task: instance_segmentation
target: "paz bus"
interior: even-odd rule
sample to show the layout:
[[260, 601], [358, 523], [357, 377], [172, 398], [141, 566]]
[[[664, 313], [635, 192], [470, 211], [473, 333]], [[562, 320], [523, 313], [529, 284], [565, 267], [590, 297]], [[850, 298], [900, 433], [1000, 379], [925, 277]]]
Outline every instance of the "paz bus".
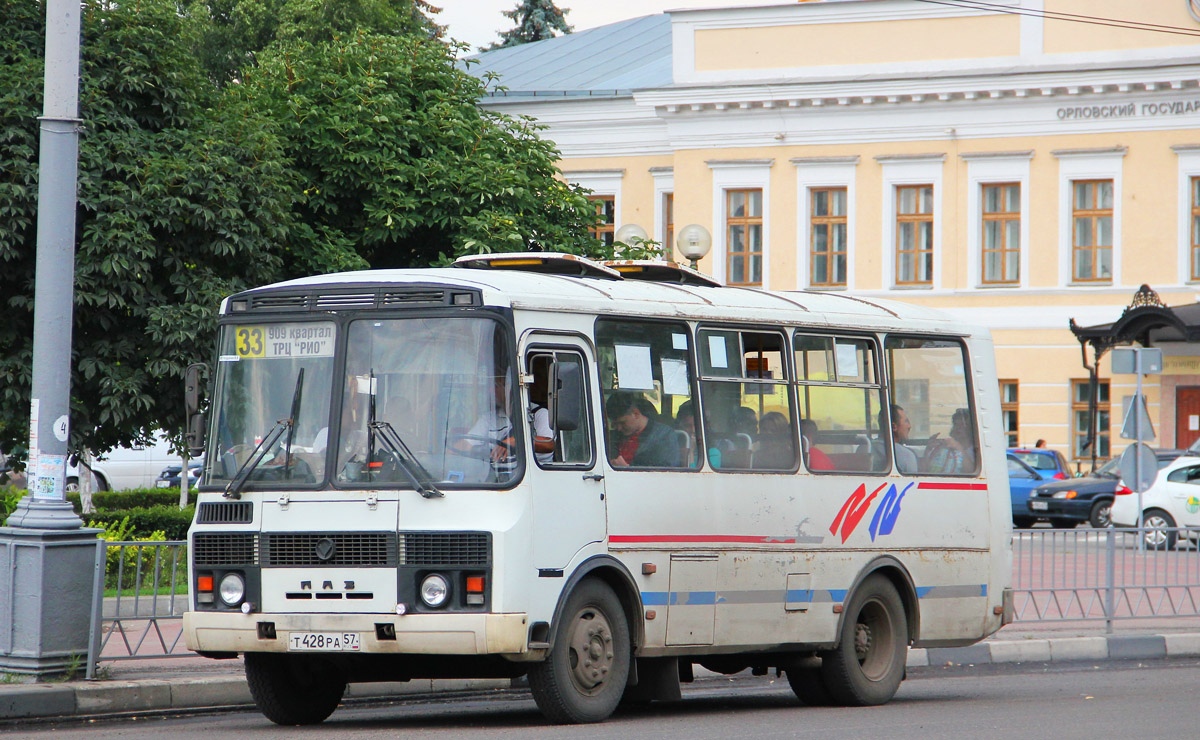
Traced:
[[212, 659], [243, 657], [257, 707], [276, 724], [318, 724], [336, 709], [349, 683], [433, 678], [526, 676], [538, 708], [553, 723], [605, 720], [622, 701], [675, 700], [697, 666], [724, 673], [777, 671], [805, 704], [874, 705], [889, 701], [904, 678], [907, 648], [970, 645], [1011, 619], [1009, 489], [992, 342], [987, 332], [934, 310], [842, 293], [778, 292], [722, 286], [699, 272], [667, 262], [599, 262], [551, 252], [469, 256], [446, 268], [362, 271], [299, 279], [233, 294], [222, 302], [211, 392], [201, 399], [199, 367], [188, 373], [189, 442], [206, 460], [190, 542], [191, 603], [183, 622], [187, 647]]

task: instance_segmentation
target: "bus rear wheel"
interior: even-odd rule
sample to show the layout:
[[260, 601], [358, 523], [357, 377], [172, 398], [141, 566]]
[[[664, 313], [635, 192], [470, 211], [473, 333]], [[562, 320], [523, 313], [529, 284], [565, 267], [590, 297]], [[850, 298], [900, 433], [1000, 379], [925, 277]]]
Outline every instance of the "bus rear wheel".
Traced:
[[907, 650], [907, 620], [901, 599], [894, 585], [882, 574], [874, 574], [865, 579], [855, 591], [845, 609], [838, 647], [822, 654], [821, 674], [825, 688], [835, 703], [847, 706], [867, 706], [884, 704], [894, 696], [904, 676]]
[[588, 579], [581, 582], [567, 599], [555, 632], [553, 646], [547, 659], [530, 667], [528, 678], [531, 692], [540, 710], [550, 721], [560, 724], [576, 724], [602, 721], [612, 714], [624, 693], [630, 669], [631, 651], [628, 625], [620, 600], [608, 585], [594, 579]]
[[331, 715], [341, 701], [347, 684], [335, 667], [318, 658], [301, 657], [266, 653], [246, 653], [245, 658], [246, 675], [251, 694], [259, 710], [271, 721], [280, 725], [307, 725], [320, 723]]

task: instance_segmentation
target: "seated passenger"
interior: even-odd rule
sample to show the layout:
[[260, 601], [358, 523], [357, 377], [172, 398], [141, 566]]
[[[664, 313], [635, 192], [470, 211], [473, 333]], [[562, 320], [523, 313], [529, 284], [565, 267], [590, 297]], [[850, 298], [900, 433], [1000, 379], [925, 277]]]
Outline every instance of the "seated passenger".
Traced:
[[795, 451], [790, 423], [785, 415], [777, 411], [772, 411], [763, 415], [760, 424], [760, 435], [753, 454], [753, 467], [757, 469], [788, 470], [795, 468]]
[[941, 439], [931, 439], [925, 450], [925, 457], [922, 461], [922, 469], [928, 472], [942, 474], [969, 474], [976, 471], [974, 437], [967, 408], [959, 408], [952, 414], [951, 429], [948, 437]]
[[613, 467], [679, 467], [681, 463], [681, 452], [675, 435], [670, 427], [657, 420], [657, 413], [651, 403], [640, 394], [625, 392], [616, 392], [606, 402], [606, 416], [619, 438], [613, 442], [618, 452], [610, 461]]
[[813, 440], [818, 431], [818, 426], [812, 419], [804, 418], [799, 423], [801, 434], [802, 446], [805, 456], [805, 461], [808, 469], [817, 471], [834, 470], [835, 466], [831, 459], [825, 452], [814, 445]]

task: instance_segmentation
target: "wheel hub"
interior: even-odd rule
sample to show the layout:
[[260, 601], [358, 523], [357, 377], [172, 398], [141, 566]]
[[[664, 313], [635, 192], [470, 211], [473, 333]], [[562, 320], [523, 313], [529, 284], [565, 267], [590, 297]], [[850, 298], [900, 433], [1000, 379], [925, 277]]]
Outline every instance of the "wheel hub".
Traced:
[[579, 615], [573, 628], [570, 643], [571, 674], [574, 682], [582, 691], [591, 692], [603, 684], [613, 667], [615, 656], [612, 632], [607, 620], [597, 612], [589, 611]]

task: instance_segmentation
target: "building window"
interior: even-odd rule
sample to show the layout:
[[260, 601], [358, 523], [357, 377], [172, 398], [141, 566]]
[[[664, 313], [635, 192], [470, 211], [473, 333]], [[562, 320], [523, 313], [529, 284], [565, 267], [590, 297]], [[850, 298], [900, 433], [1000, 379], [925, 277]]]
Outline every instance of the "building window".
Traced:
[[[1093, 449], [1088, 444], [1090, 414], [1089, 413], [1090, 383], [1087, 379], [1072, 380], [1072, 455], [1076, 461], [1093, 457]], [[1095, 458], [1106, 459], [1110, 457], [1110, 401], [1108, 380], [1099, 380], [1097, 391], [1097, 408], [1095, 430]]]
[[1192, 176], [1190, 181], [1191, 220], [1190, 235], [1190, 280], [1195, 281], [1200, 280], [1200, 177]]
[[1001, 401], [1002, 425], [1005, 435], [1007, 447], [1019, 447], [1018, 388], [1018, 380], [999, 380]]
[[987, 284], [1011, 284], [1019, 282], [1020, 242], [1020, 185], [1016, 183], [982, 185], [982, 283]]
[[831, 187], [827, 188], [814, 188], [810, 190], [811, 256], [810, 267], [811, 283], [812, 287], [846, 287], [847, 251], [847, 187]]
[[1072, 278], [1078, 282], [1109, 282], [1112, 278], [1113, 214], [1113, 180], [1078, 180], [1072, 182]]
[[674, 245], [673, 193], [663, 193], [663, 212], [664, 234], [663, 251], [663, 255], [671, 255]]
[[758, 286], [762, 285], [763, 246], [762, 189], [738, 189], [726, 191], [726, 244], [727, 254], [726, 281], [727, 285]]
[[896, 213], [896, 284], [901, 285], [928, 285], [932, 283], [933, 263], [933, 185], [896, 186]]
[[600, 223], [589, 229], [589, 233], [606, 247], [612, 247], [614, 243], [615, 211], [615, 195], [594, 195], [587, 198], [595, 204], [597, 215], [601, 218]]

